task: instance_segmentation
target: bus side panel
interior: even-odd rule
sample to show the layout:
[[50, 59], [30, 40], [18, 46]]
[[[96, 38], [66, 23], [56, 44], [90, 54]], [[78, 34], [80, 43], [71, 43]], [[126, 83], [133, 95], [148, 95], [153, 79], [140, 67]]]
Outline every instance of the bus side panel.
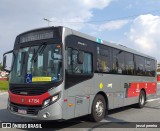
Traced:
[[94, 78], [93, 78], [95, 83], [91, 89], [91, 93], [96, 94], [101, 91], [106, 93], [108, 100], [108, 109], [111, 109], [123, 106], [123, 102], [124, 90], [121, 86], [120, 84], [120, 80], [121, 76], [119, 75], [114, 75], [99, 73], [95, 73]]
[[[72, 116], [77, 117], [89, 114], [89, 110], [91, 106], [91, 103], [93, 102], [90, 102], [92, 98], [91, 97], [90, 89], [93, 88], [94, 84], [94, 80], [92, 77], [91, 79], [83, 81], [83, 82], [78, 83], [73, 86], [69, 87], [66, 91], [68, 95], [68, 104], [72, 104], [74, 105], [71, 107], [68, 105], [67, 110], [67, 112], [71, 112], [67, 114], [69, 119], [74, 117]], [[74, 111], [73, 109], [74, 107]]]
[[147, 95], [150, 94], [156, 94], [157, 88], [157, 83], [155, 82], [149, 82], [148, 84], [147, 82], [147, 86], [146, 84], [147, 88], [146, 91]]
[[154, 82], [133, 82], [135, 83], [131, 83], [131, 87], [128, 89], [128, 97], [138, 97], [140, 93], [141, 90], [144, 89], [146, 93], [146, 95], [151, 94], [155, 94], [156, 92], [156, 83]]
[[124, 102], [124, 106], [133, 104], [138, 103], [139, 95], [141, 90], [144, 89], [146, 93], [146, 96], [149, 96], [151, 94], [155, 94], [156, 92], [156, 84], [155, 79], [154, 77], [150, 77], [134, 76], [128, 76], [128, 81], [127, 80], [127, 78], [123, 78], [126, 79], [126, 82], [130, 83], [130, 86], [127, 88], [126, 89], [125, 97]]
[[64, 119], [70, 119], [75, 117], [75, 97], [68, 97], [67, 101], [67, 105], [65, 106], [67, 106], [67, 110], [63, 110], [63, 113], [67, 114], [65, 116], [67, 117]]
[[88, 110], [90, 105], [89, 102], [90, 104], [90, 96], [88, 95], [86, 96], [76, 96], [75, 111], [75, 117], [77, 117], [88, 114]]

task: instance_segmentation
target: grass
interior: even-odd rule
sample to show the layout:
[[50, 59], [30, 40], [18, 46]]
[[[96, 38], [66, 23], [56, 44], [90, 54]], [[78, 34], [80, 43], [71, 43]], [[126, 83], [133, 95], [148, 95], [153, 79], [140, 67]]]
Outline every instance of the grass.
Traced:
[[0, 91], [7, 91], [8, 89], [8, 85], [9, 87], [8, 81], [0, 81]]

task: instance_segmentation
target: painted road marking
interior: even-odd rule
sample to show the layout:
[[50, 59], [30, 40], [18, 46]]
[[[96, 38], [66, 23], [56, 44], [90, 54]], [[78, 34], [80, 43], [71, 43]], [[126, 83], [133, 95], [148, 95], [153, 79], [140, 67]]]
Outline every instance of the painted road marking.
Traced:
[[7, 94], [7, 92], [3, 92], [5, 93], [0, 93], [0, 96], [3, 95]]
[[160, 98], [156, 98], [154, 99], [150, 99], [146, 101], [148, 102], [152, 102], [153, 101], [160, 100]]

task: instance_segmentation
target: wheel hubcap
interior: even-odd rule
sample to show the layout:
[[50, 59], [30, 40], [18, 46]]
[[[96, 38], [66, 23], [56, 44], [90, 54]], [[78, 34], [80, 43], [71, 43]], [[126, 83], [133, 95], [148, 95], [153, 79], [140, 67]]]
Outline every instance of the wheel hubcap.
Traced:
[[98, 102], [97, 100], [96, 107], [96, 114], [99, 118], [103, 113], [104, 109], [104, 105], [102, 101], [100, 99]]

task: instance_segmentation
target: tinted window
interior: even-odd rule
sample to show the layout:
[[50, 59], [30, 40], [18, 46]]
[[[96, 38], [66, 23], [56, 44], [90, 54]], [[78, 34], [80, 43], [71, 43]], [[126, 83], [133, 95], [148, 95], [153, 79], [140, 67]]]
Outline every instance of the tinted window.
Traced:
[[144, 57], [139, 56], [135, 55], [136, 71], [136, 75], [141, 75], [139, 76], [145, 75], [145, 61]]
[[147, 76], [155, 76], [155, 60], [151, 60], [151, 59], [136, 55], [132, 54], [133, 53], [126, 52], [122, 50], [117, 49], [105, 46], [103, 47], [97, 47], [97, 71], [100, 72], [114, 74], [132, 75]]
[[134, 75], [134, 63], [133, 54], [129, 53], [126, 52], [125, 55], [125, 70], [124, 74], [129, 75]]
[[109, 47], [105, 48], [106, 49], [98, 47], [97, 48], [97, 71], [100, 72], [105, 72], [107, 73], [111, 72], [112, 63], [111, 62], [111, 51]]
[[118, 72], [118, 60], [117, 53], [118, 55], [118, 50], [114, 49], [112, 49], [112, 60], [113, 58], [112, 65], [112, 73], [115, 74]]
[[113, 55], [113, 59], [112, 68], [113, 68], [112, 73], [124, 74], [125, 69], [125, 65], [123, 64], [125, 64], [124, 59], [124, 51], [116, 49], [113, 49], [112, 51]]
[[152, 68], [151, 72], [152, 76], [155, 76], [156, 74], [156, 64], [155, 60], [151, 60], [151, 68], [152, 66], [151, 70]]
[[145, 60], [145, 75], [148, 76], [155, 76], [155, 61], [147, 58]]
[[151, 60], [146, 58], [145, 61], [145, 75], [148, 76], [152, 76], [151, 71], [152, 71]]
[[72, 49], [71, 48], [67, 48], [67, 53], [66, 51], [67, 55], [66, 54], [67, 58], [67, 63], [66, 61], [67, 65], [66, 63], [67, 71], [68, 73], [72, 73]]
[[92, 73], [92, 57], [91, 53], [83, 52], [82, 51], [83, 55], [83, 63], [81, 64], [79, 64], [78, 59], [78, 50], [75, 50], [71, 48], [68, 48], [67, 51], [67, 72], [70, 73], [82, 73], [87, 74]]

